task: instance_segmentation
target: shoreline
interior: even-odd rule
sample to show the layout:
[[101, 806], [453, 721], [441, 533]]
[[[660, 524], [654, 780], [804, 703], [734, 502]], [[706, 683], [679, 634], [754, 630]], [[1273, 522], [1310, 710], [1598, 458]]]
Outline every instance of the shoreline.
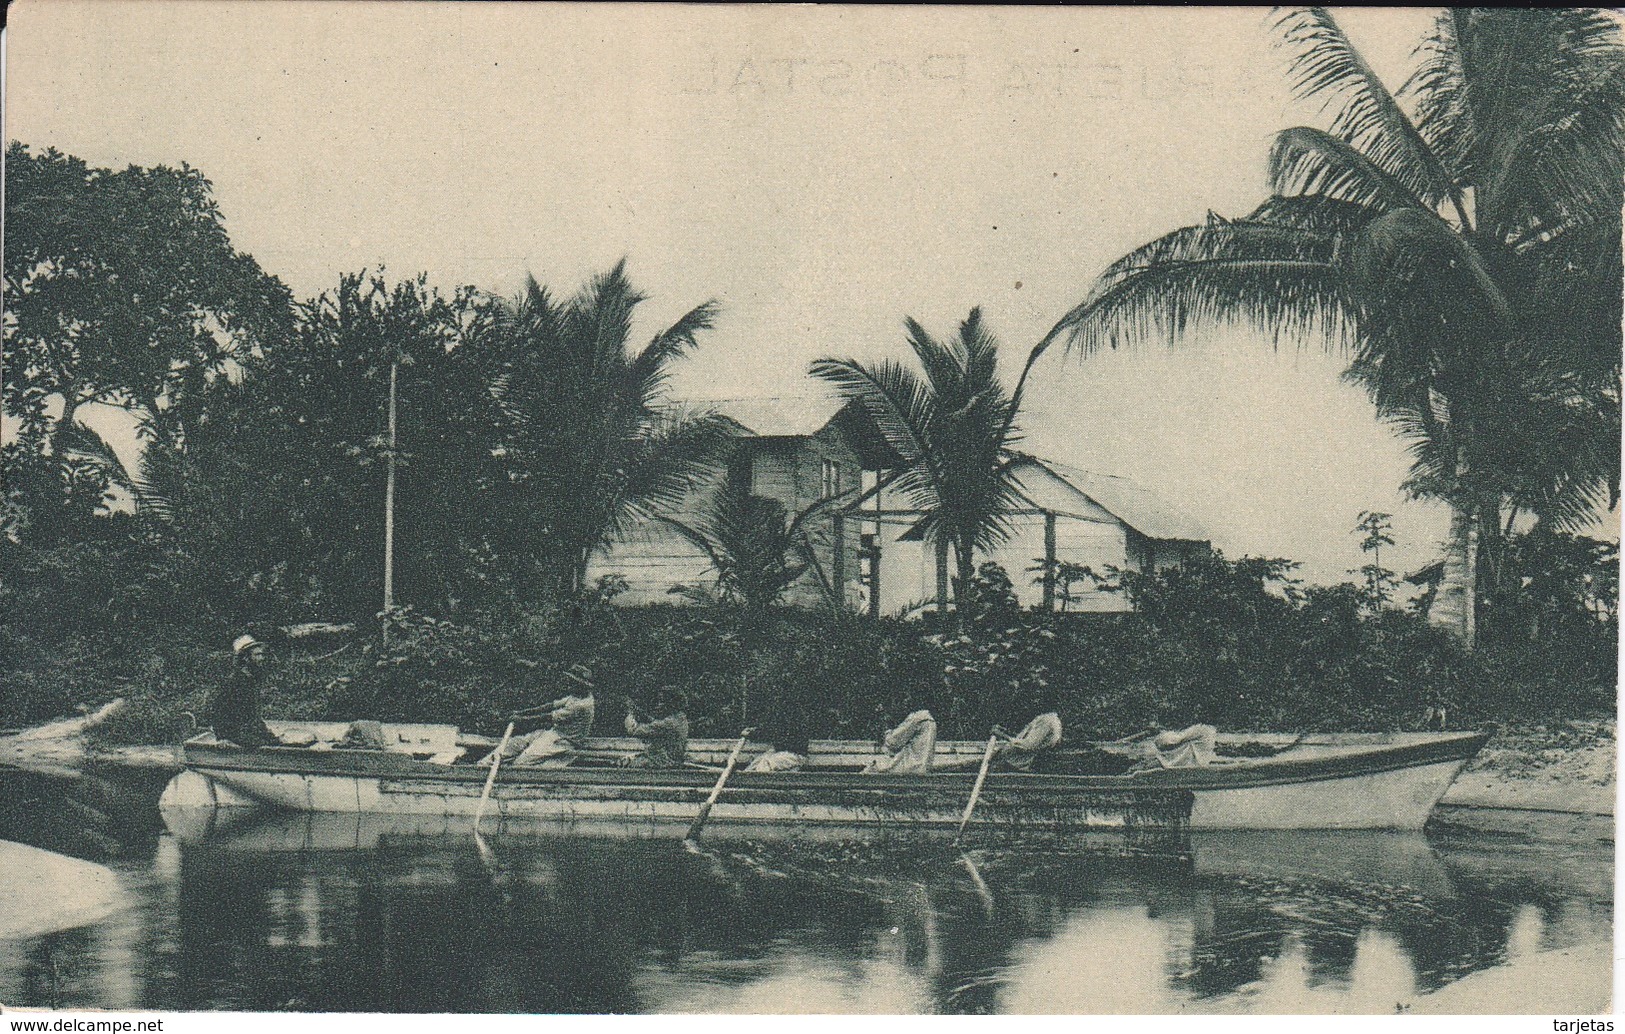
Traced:
[[1512, 727], [1499, 733], [1458, 777], [1435, 810], [1428, 827], [1444, 832], [1512, 834], [1538, 839], [1557, 838], [1614, 841], [1617, 751], [1615, 720], [1570, 720]]

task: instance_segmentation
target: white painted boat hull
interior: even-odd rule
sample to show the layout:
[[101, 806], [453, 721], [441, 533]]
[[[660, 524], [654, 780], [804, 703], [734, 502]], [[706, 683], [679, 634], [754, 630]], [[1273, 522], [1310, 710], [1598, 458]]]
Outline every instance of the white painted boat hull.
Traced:
[[[1485, 734], [1368, 734], [1297, 741], [1275, 755], [1188, 768], [1139, 770], [1121, 775], [995, 773], [987, 779], [974, 815], [979, 830], [1011, 835], [1117, 829], [1131, 836], [1173, 829], [1421, 829], [1461, 768], [1483, 745]], [[485, 771], [474, 766], [436, 763], [389, 751], [305, 751], [294, 748], [245, 749], [196, 740], [188, 745], [188, 771], [171, 783], [162, 802], [167, 809], [264, 808], [297, 812], [472, 816], [479, 810]], [[789, 773], [737, 773], [717, 801], [711, 817], [719, 823], [940, 829], [958, 826], [973, 778], [969, 772], [874, 776], [829, 768]], [[502, 769], [492, 789], [485, 813], [493, 818], [666, 823], [689, 821], [715, 781], [708, 773], [690, 770], [636, 770], [585, 767], [559, 770]]]
[[1455, 761], [1319, 781], [1230, 789], [1196, 790], [1190, 820], [1191, 829], [1369, 829], [1422, 830], [1435, 806], [1466, 762]]

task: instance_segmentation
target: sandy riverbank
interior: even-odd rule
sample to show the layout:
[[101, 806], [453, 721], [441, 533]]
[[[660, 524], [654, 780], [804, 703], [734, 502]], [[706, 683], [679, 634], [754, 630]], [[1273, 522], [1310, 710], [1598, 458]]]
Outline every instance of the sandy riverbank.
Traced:
[[1533, 726], [1507, 728], [1494, 737], [1472, 764], [1459, 775], [1436, 812], [1435, 821], [1448, 826], [1537, 835], [1582, 836], [1612, 840], [1617, 788], [1617, 730], [1613, 720], [1569, 720]]

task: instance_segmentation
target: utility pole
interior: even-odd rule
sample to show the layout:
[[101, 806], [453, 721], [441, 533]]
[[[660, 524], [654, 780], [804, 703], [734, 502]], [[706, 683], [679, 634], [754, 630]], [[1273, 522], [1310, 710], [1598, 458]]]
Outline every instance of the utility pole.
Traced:
[[385, 626], [387, 636], [387, 614], [393, 607], [394, 510], [396, 478], [397, 419], [397, 388], [399, 360], [391, 364], [388, 403], [388, 443], [386, 457], [386, 482], [383, 591], [383, 608], [386, 613]]

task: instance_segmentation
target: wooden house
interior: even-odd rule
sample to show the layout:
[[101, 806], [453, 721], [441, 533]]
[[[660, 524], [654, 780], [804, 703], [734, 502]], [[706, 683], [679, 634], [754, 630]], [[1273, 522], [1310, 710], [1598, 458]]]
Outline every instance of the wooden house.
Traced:
[[[1210, 549], [1208, 534], [1199, 525], [1141, 485], [1125, 478], [1093, 472], [1028, 455], [1021, 458], [1015, 468], [1022, 503], [1011, 515], [1012, 533], [1002, 545], [977, 557], [977, 563], [996, 562], [1010, 575], [1021, 604], [1082, 613], [1126, 610], [1130, 605], [1121, 593], [1103, 591], [1088, 577], [1061, 582], [1043, 577], [1045, 557], [1058, 566], [1087, 567], [1103, 576], [1108, 570], [1157, 571]], [[934, 606], [939, 574], [939, 558], [920, 533], [920, 512], [884, 486], [853, 506], [867, 515], [866, 533], [879, 545], [879, 579], [871, 579], [871, 590], [879, 587], [870, 610], [886, 615]]]
[[[860, 529], [845, 516], [843, 502], [860, 495], [879, 470], [895, 468], [898, 460], [860, 405], [826, 397], [780, 397], [738, 400], [691, 400], [687, 408], [718, 413], [738, 427], [739, 440], [730, 466], [697, 490], [672, 517], [692, 524], [726, 480], [752, 494], [780, 502], [789, 518], [822, 505], [804, 524], [815, 559], [811, 569], [783, 595], [786, 602], [816, 607], [837, 598], [854, 607], [864, 604]], [[593, 558], [589, 568], [589, 582], [609, 573], [625, 578], [628, 588], [617, 600], [626, 605], [683, 602], [684, 596], [672, 592], [674, 586], [713, 587], [717, 576], [704, 552], [668, 524], [653, 522], [639, 527]]]
[[[693, 525], [724, 483], [779, 502], [789, 518], [817, 507], [803, 525], [815, 559], [811, 569], [783, 595], [786, 603], [819, 607], [839, 598], [846, 607], [891, 615], [931, 604], [936, 594], [938, 559], [919, 532], [922, 514], [888, 484], [900, 461], [860, 404], [823, 397], [781, 397], [739, 400], [694, 400], [690, 407], [726, 416], [738, 429], [739, 439], [731, 464], [693, 492], [672, 518]], [[1017, 465], [1022, 504], [1011, 516], [1013, 532], [1007, 541], [977, 562], [996, 561], [1010, 574], [1021, 603], [1075, 612], [1116, 611], [1129, 606], [1121, 594], [1103, 592], [1085, 578], [1061, 584], [1035, 570], [1046, 556], [1061, 564], [1142, 571], [1164, 568], [1209, 547], [1206, 531], [1133, 481], [1026, 456]], [[593, 557], [588, 580], [618, 574], [628, 587], [616, 600], [627, 605], [685, 602], [689, 597], [673, 587], [714, 588], [717, 575], [704, 551], [667, 523], [650, 521]]]

